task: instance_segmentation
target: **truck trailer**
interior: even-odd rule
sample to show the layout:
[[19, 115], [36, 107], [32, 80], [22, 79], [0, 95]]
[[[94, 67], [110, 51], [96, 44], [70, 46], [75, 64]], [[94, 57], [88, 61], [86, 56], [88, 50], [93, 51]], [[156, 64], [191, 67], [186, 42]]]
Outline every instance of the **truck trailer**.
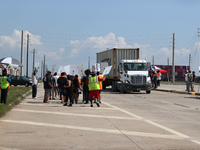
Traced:
[[148, 95], [151, 91], [151, 80], [148, 73], [147, 68], [147, 62], [144, 60], [139, 60], [139, 48], [114, 48], [101, 52], [97, 53], [97, 63], [107, 63], [108, 67], [112, 65], [112, 69], [108, 75], [106, 75], [106, 79], [103, 83], [103, 87], [105, 90], [106, 86], [108, 86], [112, 85], [112, 90], [115, 91], [120, 91], [124, 93], [125, 93], [129, 91], [135, 91], [139, 92], [141, 90], [145, 90]]

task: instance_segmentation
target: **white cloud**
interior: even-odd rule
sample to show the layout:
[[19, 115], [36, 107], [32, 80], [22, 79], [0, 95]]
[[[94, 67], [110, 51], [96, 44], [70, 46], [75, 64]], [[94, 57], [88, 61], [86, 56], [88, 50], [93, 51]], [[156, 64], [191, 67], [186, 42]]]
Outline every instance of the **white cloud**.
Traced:
[[[21, 31], [17, 30], [14, 30], [12, 35], [10, 36], [0, 36], [0, 47], [4, 47], [5, 45], [5, 47], [14, 48], [20, 48], [21, 46], [21, 33], [22, 35]], [[27, 35], [28, 33], [30, 37], [30, 43], [36, 45], [42, 45], [42, 42], [40, 41], [41, 37], [38, 35], [33, 35], [29, 32], [28, 31], [24, 31], [23, 35], [24, 39], [23, 37], [24, 41], [22, 42], [26, 43]]]
[[65, 49], [63, 48], [59, 48], [59, 52], [62, 53], [66, 52], [65, 51]]

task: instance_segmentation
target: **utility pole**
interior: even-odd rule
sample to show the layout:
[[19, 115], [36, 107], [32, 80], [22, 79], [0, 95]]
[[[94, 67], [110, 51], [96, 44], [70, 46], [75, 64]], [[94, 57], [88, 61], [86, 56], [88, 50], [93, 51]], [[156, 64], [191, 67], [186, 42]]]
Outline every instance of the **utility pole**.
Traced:
[[88, 65], [88, 69], [90, 69], [90, 58], [89, 56]]
[[[22, 29], [21, 36], [21, 63], [23, 66], [23, 31]], [[22, 77], [23, 75], [23, 67], [21, 65], [20, 69], [20, 73]]]
[[33, 72], [35, 69], [35, 56], [36, 50], [34, 48], [32, 54], [33, 52]]
[[27, 57], [26, 70], [26, 76], [28, 79], [28, 58], [29, 44], [29, 34], [27, 34]]
[[191, 54], [189, 54], [189, 69], [191, 72]]
[[173, 33], [173, 44], [172, 57], [172, 81], [174, 84], [175, 80], [175, 33]]
[[168, 70], [167, 77], [168, 75], [168, 84], [169, 82], [169, 58], [167, 58]]
[[43, 76], [43, 61], [41, 61], [41, 80]]
[[46, 73], [48, 71], [47, 64], [46, 66]]
[[44, 54], [44, 58], [43, 69], [43, 75], [47, 75], [45, 73], [45, 56]]

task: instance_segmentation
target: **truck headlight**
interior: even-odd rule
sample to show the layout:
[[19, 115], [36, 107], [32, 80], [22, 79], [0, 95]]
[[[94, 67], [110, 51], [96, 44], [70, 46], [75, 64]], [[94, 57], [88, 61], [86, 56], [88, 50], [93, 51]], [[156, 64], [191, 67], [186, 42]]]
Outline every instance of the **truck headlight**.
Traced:
[[128, 80], [125, 80], [125, 83], [131, 84], [130, 83]]
[[151, 80], [149, 76], [147, 79], [147, 83], [151, 84]]

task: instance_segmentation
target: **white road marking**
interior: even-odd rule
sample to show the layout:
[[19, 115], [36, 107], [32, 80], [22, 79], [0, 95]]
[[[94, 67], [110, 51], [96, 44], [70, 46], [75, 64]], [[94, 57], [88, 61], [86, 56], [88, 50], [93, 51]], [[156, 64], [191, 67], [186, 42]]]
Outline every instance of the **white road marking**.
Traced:
[[176, 140], [182, 139], [181, 137], [174, 135], [166, 135], [162, 134], [148, 133], [136, 132], [121, 130], [109, 129], [97, 128], [85, 127], [79, 126], [75, 126], [56, 124], [46, 123], [36, 122], [26, 121], [10, 120], [0, 120], [0, 122], [14, 123], [21, 124], [32, 125], [37, 126], [54, 127], [58, 128], [73, 129], [80, 130], [91, 131], [107, 133], [119, 134], [123, 134], [122, 133], [127, 135], [134, 136], [150, 137], [159, 138], [174, 139], [178, 139]]
[[104, 118], [115, 119], [119, 119], [134, 120], [139, 120], [136, 118], [126, 117], [110, 116], [93, 115], [89, 114], [83, 114], [67, 113], [58, 112], [46, 111], [31, 110], [19, 109], [12, 109], [12, 111], [17, 111], [26, 112], [37, 113], [50, 114], [61, 115], [76, 116], [89, 117]]
[[[48, 106], [63, 107], [67, 107], [62, 105], [64, 104], [59, 103], [61, 104], [51, 103], [46, 104], [40, 103], [19, 103], [23, 105], [28, 105], [33, 106], [31, 105], [40, 106]], [[77, 108], [82, 109], [80, 108], [87, 109], [94, 109], [97, 107], [90, 107], [86, 105], [86, 106], [83, 107], [79, 106], [73, 106], [69, 108]], [[114, 108], [110, 108], [98, 107], [98, 109], [103, 110], [116, 110]]]
[[19, 149], [11, 148], [1, 147], [0, 146], [0, 150], [21, 150]]
[[103, 103], [106, 104], [106, 105], [116, 109], [117, 110], [121, 111], [134, 117], [144, 121], [155, 126], [165, 130], [180, 137], [184, 139], [186, 139], [190, 141], [200, 145], [200, 142], [194, 139], [193, 139], [190, 137], [186, 135], [174, 130], [159, 124], [154, 122], [150, 120], [148, 120], [137, 115], [131, 113], [127, 111], [112, 105], [105, 102]]

